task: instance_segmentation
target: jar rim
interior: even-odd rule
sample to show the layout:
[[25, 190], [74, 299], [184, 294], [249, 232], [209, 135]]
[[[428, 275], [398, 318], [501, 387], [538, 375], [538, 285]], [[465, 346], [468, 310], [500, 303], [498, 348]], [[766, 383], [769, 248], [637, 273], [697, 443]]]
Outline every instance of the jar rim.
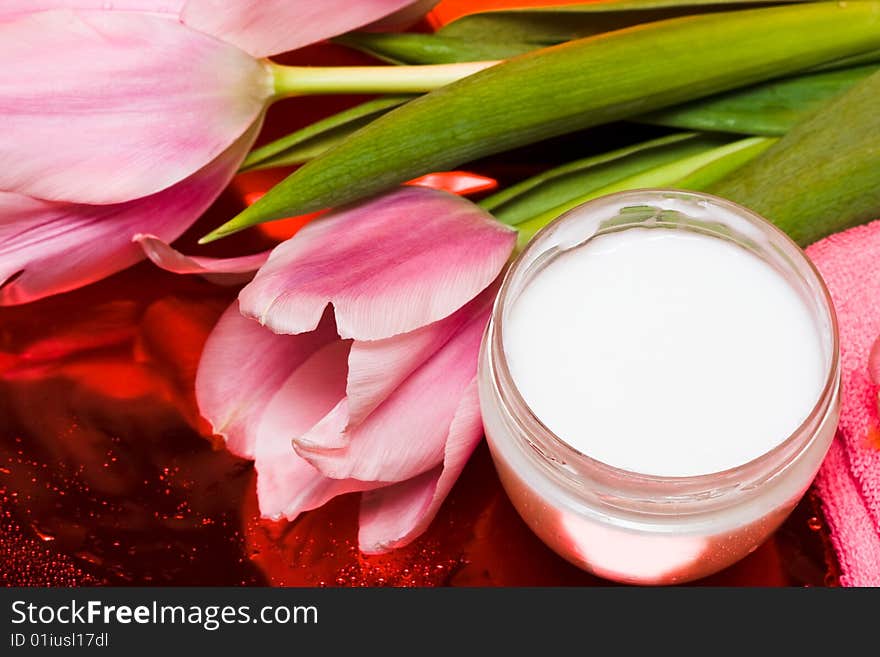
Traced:
[[[643, 488], [643, 492], [675, 491], [683, 497], [717, 489], [727, 483], [739, 486], [774, 476], [784, 469], [806, 447], [826, 416], [840, 384], [839, 328], [831, 295], [819, 271], [800, 246], [779, 228], [753, 211], [732, 201], [714, 195], [670, 188], [645, 188], [606, 195], [586, 202], [568, 211], [541, 229], [511, 264], [506, 272], [494, 304], [486, 338], [492, 380], [495, 388], [504, 392], [497, 396], [505, 414], [518, 424], [524, 436], [537, 438], [537, 443], [528, 438], [532, 447], [562, 469], [597, 475], [611, 481]], [[535, 252], [541, 252], [542, 241], [563, 223], [579, 217], [592, 206], [600, 207], [614, 201], [639, 200], [642, 205], [650, 204], [652, 198], [668, 198], [673, 197], [706, 202], [726, 209], [759, 229], [775, 243], [780, 243], [804, 265], [817, 290], [821, 308], [827, 315], [830, 332], [830, 356], [823, 386], [817, 400], [807, 417], [789, 436], [769, 450], [748, 461], [724, 470], [683, 476], [654, 475], [617, 467], [583, 453], [558, 436], [535, 414], [522, 396], [511, 375], [503, 345], [503, 314], [513, 285], [522, 268], [530, 263]], [[620, 225], [621, 230], [640, 224]]]

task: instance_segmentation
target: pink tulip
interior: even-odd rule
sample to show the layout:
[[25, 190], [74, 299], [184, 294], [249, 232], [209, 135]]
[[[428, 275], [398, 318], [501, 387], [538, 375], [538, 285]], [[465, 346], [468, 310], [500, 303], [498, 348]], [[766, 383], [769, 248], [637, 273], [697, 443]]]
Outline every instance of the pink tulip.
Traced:
[[225, 258], [215, 258], [184, 255], [169, 245], [167, 241], [156, 235], [138, 233], [133, 238], [133, 242], [139, 244], [145, 254], [154, 264], [167, 271], [179, 274], [197, 274], [212, 282], [222, 285], [234, 285], [250, 281], [254, 274], [267, 260], [271, 251], [266, 251], [250, 255]]
[[[178, 274], [196, 274], [218, 284], [231, 285], [249, 281], [254, 273], [265, 263], [272, 250], [251, 255], [222, 258], [216, 258], [184, 255], [159, 236], [148, 234], [138, 234], [133, 237], [133, 241], [139, 244], [148, 258], [161, 269]], [[446, 191], [458, 195], [465, 196], [497, 188], [497, 183], [494, 179], [464, 171], [429, 173], [405, 184]], [[303, 226], [314, 216], [298, 218]]]
[[421, 533], [433, 518], [482, 435], [475, 380], [479, 346], [495, 293], [493, 284], [515, 245], [515, 234], [472, 203], [443, 192], [414, 187], [405, 187], [364, 204], [338, 210], [312, 223], [278, 247], [218, 323], [206, 344], [197, 375], [197, 397], [201, 411], [235, 454], [255, 461], [260, 509], [264, 517], [292, 519], [342, 493], [363, 491], [359, 541], [364, 553], [382, 552], [405, 544]]
[[10, 192], [0, 192], [0, 279], [0, 305], [19, 304], [69, 290], [100, 279], [132, 265], [143, 258], [143, 249], [132, 241], [132, 236], [147, 228], [167, 242], [175, 239], [211, 204], [229, 181], [258, 130], [256, 126], [223, 153], [201, 170], [177, 184], [147, 197], [117, 204], [93, 205], [48, 201]]
[[367, 24], [409, 6], [413, 0], [183, 0], [6, 0], [0, 7], [0, 59], [8, 64], [0, 68], [0, 121], [4, 135], [0, 147], [0, 304], [22, 303], [84, 285], [139, 261], [143, 252], [130, 241], [136, 233], [150, 233], [168, 242], [178, 237], [213, 202], [234, 174], [256, 137], [267, 105], [282, 94], [272, 73], [280, 69], [256, 58], [291, 49]]

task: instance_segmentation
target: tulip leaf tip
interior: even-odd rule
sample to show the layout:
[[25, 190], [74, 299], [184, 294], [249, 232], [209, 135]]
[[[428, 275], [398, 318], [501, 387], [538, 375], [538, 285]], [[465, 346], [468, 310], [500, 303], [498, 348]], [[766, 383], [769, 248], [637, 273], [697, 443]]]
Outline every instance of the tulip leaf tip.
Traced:
[[254, 219], [253, 216], [255, 207], [261, 204], [259, 200], [254, 206], [247, 207], [238, 214], [226, 222], [205, 235], [198, 240], [198, 244], [206, 244], [223, 238], [243, 230], [266, 220], [261, 217]]
[[225, 228], [229, 224], [224, 224], [224, 225], [199, 238], [197, 244], [202, 245], [213, 242], [231, 234], [236, 231]]

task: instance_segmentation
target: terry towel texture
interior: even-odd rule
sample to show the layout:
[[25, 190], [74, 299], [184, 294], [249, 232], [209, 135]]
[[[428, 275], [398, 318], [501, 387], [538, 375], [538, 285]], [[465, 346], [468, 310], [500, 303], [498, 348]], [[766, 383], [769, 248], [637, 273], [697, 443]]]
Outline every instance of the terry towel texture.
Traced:
[[841, 584], [848, 586], [880, 586], [880, 418], [878, 414], [878, 387], [871, 379], [868, 366], [871, 347], [880, 334], [880, 220], [829, 237], [811, 246], [806, 250], [826, 281], [837, 311], [840, 333], [843, 395], [839, 430], [816, 481], [841, 569]]

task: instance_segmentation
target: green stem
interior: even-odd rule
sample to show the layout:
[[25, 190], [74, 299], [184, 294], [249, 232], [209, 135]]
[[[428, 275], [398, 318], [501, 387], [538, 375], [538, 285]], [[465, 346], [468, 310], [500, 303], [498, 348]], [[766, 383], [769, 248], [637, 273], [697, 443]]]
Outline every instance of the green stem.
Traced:
[[324, 94], [353, 94], [418, 93], [427, 92], [451, 83], [494, 65], [498, 61], [481, 61], [434, 65], [392, 66], [313, 67], [286, 66], [267, 61], [274, 78], [275, 98], [282, 98], [294, 96]]

